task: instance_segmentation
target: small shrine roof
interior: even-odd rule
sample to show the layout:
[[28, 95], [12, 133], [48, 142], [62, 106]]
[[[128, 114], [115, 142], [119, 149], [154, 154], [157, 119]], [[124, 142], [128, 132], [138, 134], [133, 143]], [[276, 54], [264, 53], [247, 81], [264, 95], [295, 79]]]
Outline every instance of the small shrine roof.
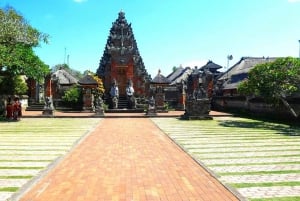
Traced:
[[78, 81], [79, 84], [84, 85], [96, 85], [98, 84], [96, 80], [90, 75], [85, 75], [83, 78]]
[[158, 73], [151, 82], [151, 83], [164, 84], [169, 84], [170, 82], [170, 80], [161, 74], [161, 72], [159, 69]]
[[199, 69], [201, 70], [205, 70], [206, 69], [216, 71], [214, 70], [220, 69], [223, 67], [211, 61], [208, 61], [207, 64], [206, 64]]

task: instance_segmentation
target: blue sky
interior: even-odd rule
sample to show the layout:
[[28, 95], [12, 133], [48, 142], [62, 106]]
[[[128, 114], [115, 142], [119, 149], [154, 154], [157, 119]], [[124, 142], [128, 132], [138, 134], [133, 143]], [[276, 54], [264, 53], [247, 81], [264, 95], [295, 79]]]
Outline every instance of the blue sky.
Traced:
[[244, 56], [266, 57], [287, 56], [299, 57], [300, 25], [300, 0], [175, 0], [90, 0], [0, 0], [0, 7], [8, 5], [12, 6], [24, 16], [32, 26], [45, 33], [50, 34], [50, 44], [45, 44], [35, 49], [37, 55], [50, 67], [66, 62], [69, 54], [69, 63], [70, 67], [80, 71], [89, 70], [96, 72], [113, 22], [117, 19], [119, 11], [124, 10], [127, 21], [132, 24], [133, 31], [140, 52], [148, 72], [154, 77], [160, 68], [163, 75], [167, 75], [172, 71], [172, 67], [181, 65], [188, 66], [202, 65], [209, 59], [225, 68], [227, 64], [227, 55], [233, 55], [233, 60], [229, 63], [230, 67]]

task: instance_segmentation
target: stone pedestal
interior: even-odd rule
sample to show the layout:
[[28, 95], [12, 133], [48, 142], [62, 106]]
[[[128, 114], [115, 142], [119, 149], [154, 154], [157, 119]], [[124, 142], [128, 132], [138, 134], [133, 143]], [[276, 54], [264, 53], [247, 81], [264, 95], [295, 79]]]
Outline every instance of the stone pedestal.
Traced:
[[45, 116], [53, 116], [54, 114], [54, 109], [53, 104], [52, 97], [46, 97], [45, 100], [45, 104], [42, 114]]
[[156, 110], [155, 107], [149, 107], [146, 113], [147, 116], [157, 116]]
[[154, 100], [153, 95], [149, 100], [148, 108], [146, 114], [148, 116], [155, 116], [157, 115], [156, 111], [155, 98]]
[[212, 118], [213, 117], [209, 116], [210, 108], [210, 100], [207, 98], [202, 98], [204, 99], [187, 100], [186, 103], [186, 110], [184, 114], [184, 115], [181, 116], [182, 119], [193, 120], [211, 120]]
[[54, 110], [50, 108], [47, 108], [43, 109], [43, 110], [42, 114], [46, 116], [53, 116], [54, 114]]
[[96, 107], [95, 110], [95, 116], [100, 116], [98, 117], [104, 116], [104, 111], [103, 107]]

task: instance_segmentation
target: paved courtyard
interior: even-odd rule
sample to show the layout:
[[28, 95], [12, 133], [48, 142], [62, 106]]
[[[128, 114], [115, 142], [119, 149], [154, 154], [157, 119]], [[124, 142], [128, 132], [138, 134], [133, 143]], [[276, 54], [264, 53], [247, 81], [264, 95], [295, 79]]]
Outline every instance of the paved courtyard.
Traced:
[[213, 121], [181, 121], [175, 118], [153, 119], [156, 124], [179, 145], [197, 160], [211, 171], [225, 184], [237, 189], [240, 194], [247, 198], [252, 200], [265, 198], [275, 200], [279, 198], [289, 200], [300, 200], [300, 129], [298, 128], [285, 125], [232, 117], [215, 117]]
[[[250, 200], [300, 200], [300, 129], [283, 125], [232, 117], [216, 117], [211, 121], [183, 121], [173, 117], [164, 118], [110, 118], [106, 119], [92, 118], [55, 118], [23, 119], [19, 122], [0, 122], [0, 200], [7, 200], [12, 196], [12, 200], [42, 200], [218, 200], [238, 200], [227, 188], [241, 199], [246, 198]], [[191, 155], [195, 160], [191, 159], [182, 149]], [[77, 189], [75, 194], [71, 189]], [[98, 192], [96, 196], [92, 192]], [[201, 168], [200, 163], [205, 169]], [[175, 144], [170, 139], [174, 140]]]

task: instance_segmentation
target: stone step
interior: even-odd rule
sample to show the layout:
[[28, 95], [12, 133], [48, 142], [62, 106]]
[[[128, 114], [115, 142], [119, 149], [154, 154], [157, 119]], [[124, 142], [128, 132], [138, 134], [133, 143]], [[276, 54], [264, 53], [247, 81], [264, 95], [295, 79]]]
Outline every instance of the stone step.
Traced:
[[32, 104], [26, 107], [26, 111], [43, 111], [45, 105], [42, 103], [35, 103], [33, 104]]

